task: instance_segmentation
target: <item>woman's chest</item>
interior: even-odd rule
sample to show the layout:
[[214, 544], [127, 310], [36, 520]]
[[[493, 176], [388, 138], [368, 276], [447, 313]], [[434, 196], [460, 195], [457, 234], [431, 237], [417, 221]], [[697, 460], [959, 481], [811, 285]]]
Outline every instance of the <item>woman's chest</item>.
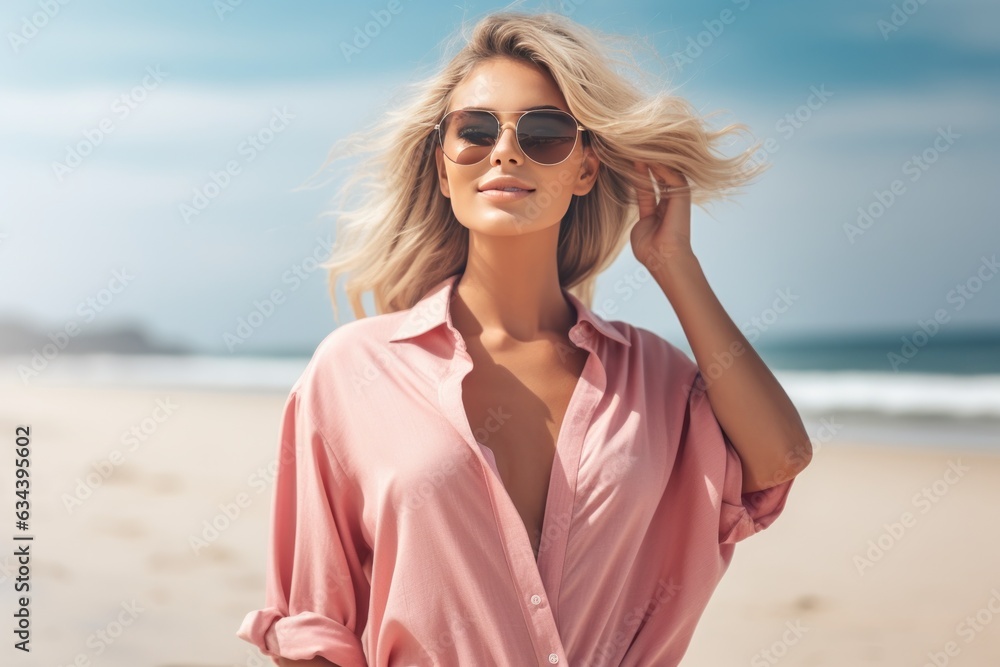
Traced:
[[523, 358], [500, 361], [485, 355], [474, 359], [473, 369], [463, 378], [462, 404], [472, 434], [476, 442], [489, 450], [486, 454], [494, 460], [500, 481], [523, 522], [534, 552], [538, 553], [553, 467], [559, 446], [565, 451], [568, 445], [559, 443], [566, 420], [581, 419], [581, 376], [588, 358], [582, 354], [574, 354], [562, 360], [550, 358]]
[[[369, 520], [374, 521], [387, 508], [438, 510], [418, 514], [429, 520], [457, 510], [478, 521], [493, 521], [497, 493], [504, 492], [516, 509], [536, 550], [542, 534], [587, 518], [593, 513], [634, 512], [640, 504], [656, 504], [668, 479], [673, 458], [662, 410], [651, 409], [642, 397], [618, 387], [601, 386], [598, 357], [587, 368], [588, 357], [582, 352], [577, 361], [558, 368], [538, 364], [529, 368], [479, 361], [452, 364], [435, 377], [424, 374], [366, 386], [365, 403], [384, 407], [375, 420], [349, 414], [349, 461], [362, 481]], [[545, 512], [553, 479], [564, 506]], [[490, 449], [498, 469], [495, 474], [479, 445]], [[500, 474], [500, 486], [489, 482]]]

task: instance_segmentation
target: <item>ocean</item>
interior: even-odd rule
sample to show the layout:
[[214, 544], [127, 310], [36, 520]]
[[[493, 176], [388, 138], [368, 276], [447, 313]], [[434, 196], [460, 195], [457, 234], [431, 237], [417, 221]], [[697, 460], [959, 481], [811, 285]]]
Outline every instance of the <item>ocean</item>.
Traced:
[[[856, 442], [913, 447], [925, 446], [980, 449], [1000, 453], [1000, 338], [988, 336], [970, 336], [932, 341], [907, 358], [903, 353], [906, 340], [883, 337], [845, 341], [816, 341], [754, 346], [794, 402], [815, 444]], [[94, 353], [90, 354], [64, 354], [50, 360], [35, 359], [33, 372], [31, 356], [0, 356], [2, 382], [20, 386], [72, 386], [129, 388], [167, 388], [286, 393], [308, 363], [309, 356], [238, 357]], [[894, 352], [907, 361], [893, 370], [889, 354]]]

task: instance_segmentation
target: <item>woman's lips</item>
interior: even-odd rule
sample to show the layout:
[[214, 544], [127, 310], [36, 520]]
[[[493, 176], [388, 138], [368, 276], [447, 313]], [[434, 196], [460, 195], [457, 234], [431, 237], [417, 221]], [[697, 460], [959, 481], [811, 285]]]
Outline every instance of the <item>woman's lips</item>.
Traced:
[[498, 201], [515, 201], [525, 198], [534, 192], [534, 190], [518, 190], [514, 191], [492, 189], [479, 191], [479, 193], [491, 200]]

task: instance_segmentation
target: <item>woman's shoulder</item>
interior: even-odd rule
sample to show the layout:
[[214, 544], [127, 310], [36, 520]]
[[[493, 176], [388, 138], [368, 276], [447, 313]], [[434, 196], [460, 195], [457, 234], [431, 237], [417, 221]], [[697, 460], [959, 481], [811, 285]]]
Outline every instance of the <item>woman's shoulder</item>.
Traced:
[[697, 371], [697, 366], [691, 358], [688, 353], [662, 336], [648, 329], [620, 320], [604, 320], [606, 324], [614, 328], [631, 343], [628, 349], [632, 362], [648, 367], [652, 366], [659, 367], [666, 365], [674, 372], [685, 372], [692, 373]]
[[326, 335], [319, 343], [314, 353], [314, 358], [349, 352], [357, 354], [368, 344], [384, 345], [405, 316], [406, 311], [395, 312], [373, 315], [346, 322], [338, 326]]
[[293, 387], [293, 391], [302, 391], [320, 385], [330, 391], [349, 386], [348, 380], [367, 364], [377, 360], [387, 349], [390, 337], [404, 317], [403, 311], [374, 315], [343, 323], [328, 333], [317, 345], [305, 369]]
[[630, 341], [628, 348], [619, 346], [622, 356], [617, 357], [621, 366], [615, 374], [632, 389], [639, 392], [631, 395], [642, 396], [660, 406], [665, 402], [683, 404], [691, 397], [692, 389], [699, 386], [699, 368], [689, 352], [679, 347], [663, 336], [646, 328], [618, 320], [606, 321]]

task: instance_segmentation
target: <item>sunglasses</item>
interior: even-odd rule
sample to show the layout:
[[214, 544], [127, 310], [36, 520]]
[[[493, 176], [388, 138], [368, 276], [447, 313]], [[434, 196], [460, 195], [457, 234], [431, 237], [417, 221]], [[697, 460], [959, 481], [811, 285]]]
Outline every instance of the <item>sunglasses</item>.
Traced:
[[[553, 165], [561, 163], [571, 155], [577, 143], [580, 132], [586, 131], [572, 115], [561, 110], [549, 109], [522, 111], [515, 125], [515, 137], [520, 150], [531, 160], [542, 165]], [[443, 153], [451, 161], [461, 165], [471, 165], [482, 161], [492, 153], [501, 133], [502, 124], [494, 111], [463, 109], [458, 109], [447, 113], [435, 127]]]

